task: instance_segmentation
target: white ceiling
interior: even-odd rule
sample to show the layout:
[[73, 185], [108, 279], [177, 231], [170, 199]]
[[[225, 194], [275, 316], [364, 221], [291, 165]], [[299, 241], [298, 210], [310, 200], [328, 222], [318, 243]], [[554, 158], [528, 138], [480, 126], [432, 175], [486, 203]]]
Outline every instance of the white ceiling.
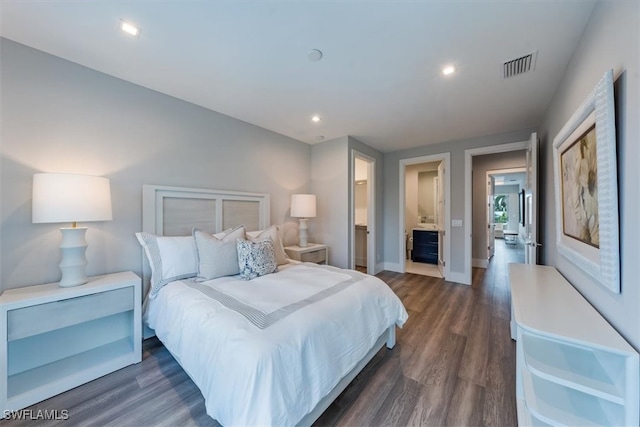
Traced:
[[[496, 187], [504, 186], [514, 185], [518, 185], [522, 188], [524, 188], [526, 177], [526, 172], [512, 172], [514, 173], [491, 174], [495, 179], [495, 183]], [[496, 188], [497, 194], [500, 190]]]
[[[0, 6], [0, 32], [1, 36], [117, 77], [202, 106], [307, 143], [350, 135], [383, 152], [522, 129], [536, 128], [550, 102], [592, 10], [594, 0], [320, 1], [1, 1]], [[508, 79], [502, 79], [502, 62], [538, 51], [535, 71]], [[121, 18], [142, 27], [140, 38], [128, 37], [117, 28]], [[310, 49], [319, 49], [325, 54], [322, 60], [314, 63], [306, 57]], [[458, 72], [445, 78], [441, 73], [442, 66], [454, 63]], [[315, 113], [323, 118], [318, 124], [310, 120]]]

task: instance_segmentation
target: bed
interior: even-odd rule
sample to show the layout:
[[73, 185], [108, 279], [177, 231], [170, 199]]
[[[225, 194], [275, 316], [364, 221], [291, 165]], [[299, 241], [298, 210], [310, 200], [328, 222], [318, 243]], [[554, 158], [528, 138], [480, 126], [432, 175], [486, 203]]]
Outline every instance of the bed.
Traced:
[[[154, 332], [203, 393], [207, 414], [224, 425], [311, 425], [381, 348], [395, 346], [395, 329], [407, 320], [407, 312], [397, 296], [380, 279], [354, 271], [281, 259], [269, 217], [269, 194], [247, 193], [145, 185], [143, 189], [143, 233], [138, 234], [145, 251], [143, 274], [145, 285], [144, 320], [148, 336]], [[238, 242], [267, 250], [274, 264], [277, 259], [277, 272], [245, 280], [246, 269], [237, 274], [218, 274], [225, 271], [222, 252], [215, 252], [216, 258], [203, 250], [210, 241], [217, 251], [238, 235]], [[196, 240], [197, 272], [193, 275], [192, 249], [180, 252], [175, 247], [194, 244], [188, 238], [220, 240]], [[213, 264], [201, 264], [206, 259], [216, 259]], [[187, 263], [179, 255], [189, 253]]]

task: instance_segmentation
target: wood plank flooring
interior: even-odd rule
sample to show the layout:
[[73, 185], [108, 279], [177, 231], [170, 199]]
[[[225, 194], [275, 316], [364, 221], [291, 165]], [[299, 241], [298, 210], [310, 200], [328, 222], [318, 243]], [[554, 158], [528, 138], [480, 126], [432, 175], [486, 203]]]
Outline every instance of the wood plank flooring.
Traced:
[[[382, 349], [316, 422], [317, 426], [398, 426], [413, 425], [436, 426], [517, 426], [515, 399], [515, 345], [509, 336], [510, 294], [507, 279], [507, 262], [519, 261], [519, 253], [497, 240], [497, 253], [487, 269], [474, 269], [472, 286], [459, 285], [435, 278], [410, 274], [384, 272], [379, 275], [403, 301], [410, 316], [405, 328], [398, 330], [396, 347], [392, 350]], [[69, 419], [64, 421], [38, 421], [37, 425], [92, 426], [219, 426], [217, 422], [206, 415], [203, 398], [197, 387], [156, 338], [144, 341], [143, 362], [126, 368], [30, 407], [33, 411], [44, 410], [68, 410]], [[1, 425], [35, 425], [33, 421], [5, 421]]]

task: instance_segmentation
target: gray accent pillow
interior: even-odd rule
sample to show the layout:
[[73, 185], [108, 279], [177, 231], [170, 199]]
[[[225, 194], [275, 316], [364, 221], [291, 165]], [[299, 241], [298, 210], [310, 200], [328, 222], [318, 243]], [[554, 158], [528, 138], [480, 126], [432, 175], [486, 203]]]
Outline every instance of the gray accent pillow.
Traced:
[[276, 272], [278, 266], [273, 243], [270, 237], [259, 241], [252, 241], [241, 239], [237, 239], [237, 254], [240, 273], [240, 277], [245, 280], [250, 280], [260, 276]]
[[286, 264], [289, 262], [280, 237], [279, 233], [279, 229], [276, 225], [272, 225], [266, 229], [262, 230], [246, 232], [246, 239], [251, 241], [255, 241], [262, 240], [266, 238], [271, 238], [274, 245], [274, 248], [278, 265]]
[[204, 231], [197, 229], [193, 229], [193, 235], [196, 243], [198, 259], [198, 270], [196, 280], [200, 282], [226, 276], [230, 276], [239, 274], [239, 268], [236, 244], [237, 238], [243, 238], [245, 233], [244, 226], [240, 226], [222, 233], [212, 235]]

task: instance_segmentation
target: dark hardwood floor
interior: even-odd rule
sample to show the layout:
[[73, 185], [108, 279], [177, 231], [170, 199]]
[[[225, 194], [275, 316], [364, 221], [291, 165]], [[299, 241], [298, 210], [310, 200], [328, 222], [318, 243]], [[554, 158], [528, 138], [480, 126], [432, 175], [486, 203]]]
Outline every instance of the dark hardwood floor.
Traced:
[[[388, 284], [402, 300], [411, 316], [402, 330], [398, 330], [396, 347], [392, 350], [382, 349], [320, 418], [315, 425], [364, 426], [403, 426], [407, 425], [452, 426], [517, 426], [515, 399], [515, 345], [509, 336], [510, 294], [507, 279], [507, 262], [520, 262], [521, 254], [517, 247], [509, 247], [498, 239], [495, 256], [487, 269], [473, 269], [473, 286], [460, 285], [425, 276], [384, 272], [377, 275]], [[37, 425], [136, 426], [215, 426], [220, 425], [206, 415], [203, 398], [198, 389], [156, 338], [144, 341], [143, 362], [126, 368], [27, 408], [33, 410], [68, 410], [68, 420], [37, 421]], [[36, 425], [33, 420], [5, 421], [1, 425]]]

